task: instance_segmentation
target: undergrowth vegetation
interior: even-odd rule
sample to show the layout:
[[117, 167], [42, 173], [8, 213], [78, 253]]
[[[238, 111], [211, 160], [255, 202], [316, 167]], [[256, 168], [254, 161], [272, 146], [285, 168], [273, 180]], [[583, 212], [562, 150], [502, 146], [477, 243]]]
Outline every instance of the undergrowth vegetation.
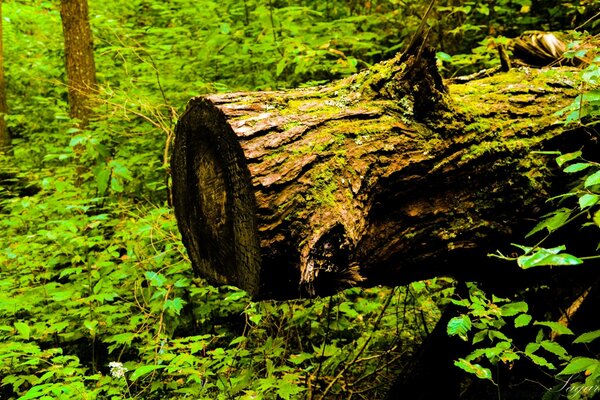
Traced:
[[[146, 0], [89, 2], [99, 86], [95, 101], [95, 118], [85, 130], [69, 119], [59, 12], [55, 1], [5, 0], [2, 5], [9, 114], [5, 117], [14, 139], [14, 155], [0, 157], [0, 399], [207, 399], [382, 398], [407, 359], [440, 318], [440, 304], [454, 293], [453, 281], [444, 277], [399, 288], [352, 289], [329, 298], [283, 302], [252, 302], [244, 292], [232, 287], [212, 287], [193, 275], [167, 200], [169, 148], [176, 119], [190, 97], [216, 91], [277, 89], [324, 82], [356, 72], [394, 54], [408, 42], [427, 6], [424, 2], [288, 1], [160, 1]], [[448, 1], [438, 5], [430, 36], [438, 43], [446, 74], [473, 72], [498, 63], [490, 44], [495, 34], [512, 35], [550, 19], [548, 28], [577, 26], [591, 16], [592, 1], [575, 4], [556, 1], [541, 10], [531, 10], [531, 1], [501, 1], [493, 7], [470, 1], [458, 6]], [[598, 210], [598, 186], [588, 184], [584, 210]], [[596, 101], [590, 112], [598, 112], [598, 94], [592, 90], [586, 99]], [[473, 310], [476, 300], [462, 305]], [[569, 112], [584, 110], [575, 106]]]

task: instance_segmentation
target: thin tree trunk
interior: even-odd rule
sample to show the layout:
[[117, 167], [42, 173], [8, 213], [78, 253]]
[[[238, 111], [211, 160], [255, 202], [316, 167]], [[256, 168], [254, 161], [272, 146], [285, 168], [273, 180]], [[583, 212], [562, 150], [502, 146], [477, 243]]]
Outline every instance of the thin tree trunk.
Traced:
[[65, 50], [65, 62], [68, 81], [68, 98], [71, 118], [78, 119], [81, 127], [86, 126], [92, 113], [91, 106], [91, 96], [96, 90], [96, 75], [93, 51], [93, 43], [89, 19], [87, 0], [61, 0], [60, 12], [63, 30]]
[[3, 43], [2, 0], [0, 0], [0, 153], [11, 154], [11, 145], [12, 139], [9, 131], [7, 128], [5, 117], [8, 112], [8, 108], [6, 98], [6, 90], [4, 68]]

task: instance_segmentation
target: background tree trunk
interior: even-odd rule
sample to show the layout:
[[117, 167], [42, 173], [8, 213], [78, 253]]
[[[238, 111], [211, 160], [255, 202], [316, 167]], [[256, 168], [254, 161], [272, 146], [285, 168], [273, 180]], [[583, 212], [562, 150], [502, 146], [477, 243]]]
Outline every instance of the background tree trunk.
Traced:
[[70, 116], [81, 121], [81, 127], [86, 125], [91, 114], [90, 97], [94, 92], [96, 87], [96, 73], [93, 52], [93, 43], [89, 20], [87, 0], [61, 0], [60, 12], [63, 30], [65, 49], [65, 62], [68, 80], [68, 98], [70, 110]]
[[329, 294], [352, 285], [398, 285], [439, 275], [451, 275], [482, 281], [514, 280], [505, 269], [479, 268], [487, 253], [508, 242], [513, 230], [543, 205], [551, 183], [548, 159], [532, 152], [548, 148], [569, 150], [587, 141], [585, 137], [570, 141], [582, 132], [568, 130], [551, 114], [570, 103], [577, 93], [576, 86], [566, 69], [555, 69], [552, 76], [542, 70], [525, 68], [463, 84], [450, 85], [448, 92], [437, 72], [433, 52], [419, 48], [350, 78], [323, 87], [276, 92], [222, 94], [192, 99], [178, 124], [172, 162], [174, 207], [183, 239], [197, 273], [216, 283], [236, 285], [264, 298]]
[[6, 98], [6, 90], [4, 68], [3, 42], [2, 17], [2, 0], [0, 0], [0, 154], [5, 153], [10, 153], [11, 145], [11, 136], [6, 124], [5, 117], [8, 112], [8, 108]]

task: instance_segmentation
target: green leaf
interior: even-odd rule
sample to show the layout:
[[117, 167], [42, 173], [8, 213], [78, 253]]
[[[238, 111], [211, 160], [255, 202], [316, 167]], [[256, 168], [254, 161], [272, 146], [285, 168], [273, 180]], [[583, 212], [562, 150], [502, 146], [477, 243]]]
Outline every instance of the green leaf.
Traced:
[[478, 364], [473, 364], [466, 360], [462, 358], [458, 359], [460, 360], [454, 361], [454, 365], [460, 368], [469, 373], [476, 375], [478, 378], [492, 380], [492, 376], [491, 371], [487, 368], [485, 368]]
[[572, 342], [574, 343], [588, 343], [600, 338], [600, 330], [597, 330], [593, 331], [584, 333], [578, 337]]
[[128, 181], [133, 179], [129, 170], [125, 165], [118, 161], [114, 160], [112, 160], [109, 164], [109, 165], [112, 169], [113, 175]]
[[514, 316], [520, 313], [524, 313], [528, 311], [528, 304], [525, 302], [514, 302], [503, 305], [501, 308], [500, 306], [501, 315], [507, 317]]
[[573, 164], [568, 166], [562, 170], [566, 173], [575, 173], [586, 169], [593, 165], [594, 164], [588, 163], [575, 163]]
[[111, 336], [108, 339], [109, 342], [113, 342], [117, 344], [125, 344], [130, 345], [136, 335], [134, 333], [126, 332], [127, 333], [123, 333]]
[[518, 265], [523, 269], [541, 266], [553, 266], [576, 265], [583, 264], [582, 260], [572, 255], [566, 253], [556, 254], [555, 252], [566, 249], [563, 245], [552, 249], [546, 249], [542, 248], [535, 252], [534, 254], [521, 256], [517, 260]]
[[559, 335], [573, 335], [574, 333], [567, 327], [557, 322], [547, 321], [541, 321], [543, 322], [536, 321], [533, 325], [537, 325], [549, 327], [552, 331]]
[[285, 400], [296, 399], [298, 398], [297, 394], [298, 395], [304, 388], [297, 383], [298, 380], [296, 376], [291, 374], [289, 374], [284, 376], [284, 378], [279, 380], [277, 385], [278, 387], [277, 394]]
[[85, 320], [84, 323], [84, 327], [88, 329], [89, 331], [93, 332], [95, 331], [98, 324], [98, 321], [96, 320]]
[[130, 377], [131, 382], [138, 380], [137, 379], [153, 371], [164, 368], [166, 367], [163, 365], [146, 365], [137, 368], [134, 370]]
[[579, 205], [582, 210], [593, 206], [598, 203], [599, 199], [600, 201], [600, 196], [596, 194], [592, 194], [586, 193], [579, 198]]
[[189, 286], [191, 282], [191, 280], [187, 278], [181, 278], [175, 282], [174, 286], [180, 288], [184, 288]]
[[14, 324], [15, 328], [21, 337], [26, 340], [29, 340], [30, 336], [31, 329], [28, 324], [21, 322], [15, 322]]
[[293, 354], [289, 357], [289, 361], [297, 366], [306, 360], [313, 358], [313, 354], [309, 353], [300, 353], [298, 354]]
[[560, 156], [556, 158], [556, 161], [559, 167], [563, 165], [565, 163], [581, 157], [582, 153], [581, 151], [575, 151], [577, 152], [568, 153]]
[[553, 365], [553, 364], [549, 362], [544, 358], [540, 356], [526, 352], [526, 356], [531, 359], [534, 363], [540, 366], [545, 367], [552, 370], [557, 368]]
[[527, 326], [531, 321], [532, 320], [532, 316], [527, 314], [522, 314], [515, 318], [514, 324], [516, 328]]
[[502, 343], [508, 343], [510, 340], [505, 334], [500, 331], [494, 330], [490, 330], [488, 334], [490, 340], [497, 339], [501, 339], [499, 340], [507, 341]]
[[452, 56], [444, 52], [440, 52], [442, 51], [436, 53], [436, 55], [437, 59], [444, 62], [451, 62], [452, 60]]
[[593, 220], [596, 225], [600, 227], [600, 210], [599, 210], [594, 213]]
[[484, 340], [488, 335], [488, 331], [489, 330], [485, 329], [475, 333], [472, 342], [472, 344], [476, 344]]
[[557, 343], [551, 341], [545, 340], [540, 343], [541, 347], [545, 349], [547, 351], [557, 356], [562, 359], [568, 359], [569, 355], [566, 349]]
[[276, 69], [276, 75], [279, 76], [281, 75], [287, 65], [287, 62], [285, 58], [281, 58], [277, 64]]
[[165, 276], [161, 274], [151, 271], [146, 271], [145, 274], [146, 279], [149, 281], [151, 286], [157, 287], [161, 287], [165, 284], [167, 280]]
[[541, 346], [539, 343], [529, 343], [526, 345], [525, 352], [529, 355], [535, 353]]
[[179, 315], [182, 309], [185, 304], [184, 300], [178, 297], [175, 298], [166, 300], [163, 305], [163, 310], [169, 311], [169, 310], [173, 312], [175, 315]]
[[238, 290], [238, 291], [233, 292], [227, 296], [226, 295], [225, 301], [237, 301], [247, 296], [247, 294], [246, 292], [242, 290]]
[[456, 317], [452, 318], [448, 323], [447, 328], [447, 332], [449, 336], [458, 335], [464, 341], [468, 340], [467, 333], [471, 329], [472, 325], [471, 321], [468, 315], [463, 315]]
[[526, 238], [531, 236], [536, 233], [545, 229], [550, 233], [554, 232], [565, 224], [569, 218], [571, 214], [571, 210], [565, 208], [561, 208], [549, 214], [549, 216], [536, 225], [528, 234], [527, 232]]
[[571, 375], [586, 371], [586, 372], [599, 367], [600, 360], [584, 357], [576, 357], [571, 360], [563, 370], [558, 373], [558, 375]]
[[120, 179], [115, 176], [110, 181], [110, 186], [113, 191], [117, 193], [121, 193], [124, 191], [124, 187]]
[[597, 171], [587, 177], [584, 183], [584, 187], [590, 187], [596, 185], [600, 185], [600, 170]]

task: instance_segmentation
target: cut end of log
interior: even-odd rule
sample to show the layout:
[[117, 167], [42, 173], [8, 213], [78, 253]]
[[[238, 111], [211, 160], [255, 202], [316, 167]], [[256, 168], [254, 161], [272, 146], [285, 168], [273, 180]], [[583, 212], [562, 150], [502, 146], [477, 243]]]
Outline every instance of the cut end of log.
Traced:
[[196, 273], [213, 283], [234, 285], [247, 291], [251, 295], [258, 293], [261, 260], [256, 223], [256, 206], [246, 159], [234, 133], [226, 122], [224, 114], [206, 99], [196, 98], [190, 102], [186, 111], [180, 119], [176, 129], [176, 138], [172, 162], [173, 190], [173, 202], [178, 225]]

